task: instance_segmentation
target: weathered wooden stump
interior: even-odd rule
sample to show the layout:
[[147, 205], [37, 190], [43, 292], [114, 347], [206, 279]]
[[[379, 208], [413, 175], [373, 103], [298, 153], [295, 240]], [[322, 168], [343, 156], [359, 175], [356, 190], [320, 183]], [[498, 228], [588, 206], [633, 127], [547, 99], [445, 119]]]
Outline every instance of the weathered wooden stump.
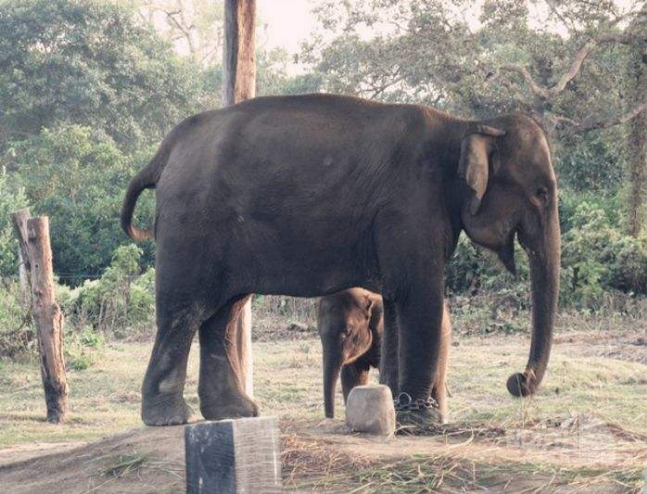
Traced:
[[354, 431], [387, 436], [394, 434], [396, 420], [392, 394], [390, 388], [384, 385], [365, 385], [354, 387], [349, 394], [346, 405], [346, 424]]
[[45, 392], [47, 411], [47, 421], [54, 423], [60, 423], [66, 420], [69, 390], [67, 382], [64, 359], [63, 342], [63, 314], [55, 299], [54, 289], [52, 255], [49, 231], [49, 217], [30, 218], [28, 209], [23, 209], [11, 215], [19, 242], [21, 258], [25, 268], [29, 268], [29, 276], [24, 273], [21, 277], [25, 276], [25, 285], [20, 288], [25, 289], [31, 284], [31, 294], [33, 318], [37, 329], [41, 374]]
[[186, 474], [188, 494], [237, 493], [281, 493], [281, 473], [278, 426], [275, 416], [229, 420], [203, 422], [185, 426]]

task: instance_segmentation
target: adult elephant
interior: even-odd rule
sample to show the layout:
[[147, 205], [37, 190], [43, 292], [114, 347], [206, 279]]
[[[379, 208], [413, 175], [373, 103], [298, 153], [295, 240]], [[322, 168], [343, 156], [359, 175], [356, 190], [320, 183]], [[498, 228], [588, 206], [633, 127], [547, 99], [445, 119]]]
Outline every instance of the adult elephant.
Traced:
[[147, 236], [131, 224], [137, 196], [146, 188], [156, 188], [156, 300], [158, 333], [143, 385], [142, 419], [149, 425], [186, 423], [190, 411], [182, 398], [191, 339], [199, 331], [201, 358], [199, 385], [200, 409], [206, 419], [258, 415], [258, 408], [242, 389], [236, 355], [236, 321], [250, 293], [311, 297], [330, 294], [355, 285], [384, 294], [385, 303], [385, 340], [398, 342], [384, 358], [398, 371], [387, 382], [401, 399], [397, 406], [400, 421], [426, 422], [437, 417], [429, 398], [439, 359], [444, 285], [443, 270], [463, 229], [473, 241], [496, 252], [508, 270], [514, 271], [513, 246], [515, 235], [529, 255], [533, 304], [531, 353], [525, 372], [509, 378], [508, 390], [517, 397], [534, 393], [544, 376], [549, 356], [558, 294], [560, 246], [556, 180], [545, 134], [531, 118], [517, 114], [480, 121], [462, 120], [424, 106], [384, 104], [331, 94], [258, 98], [225, 109], [198, 114], [182, 122], [165, 139], [152, 161], [133, 178], [126, 193], [121, 218], [122, 228], [135, 239]]
[[[370, 368], [380, 368], [384, 327], [382, 296], [361, 288], [352, 288], [335, 294], [323, 297], [319, 300], [317, 314], [317, 328], [322, 342], [324, 402], [324, 411], [327, 418], [334, 418], [336, 383], [341, 374], [343, 398], [345, 403], [353, 387], [368, 384]], [[435, 407], [439, 413], [438, 421], [444, 421], [447, 417], [446, 390], [446, 373], [448, 360], [451, 329], [448, 308], [445, 303], [442, 327], [442, 342], [440, 346], [440, 355], [431, 395]], [[382, 373], [390, 374], [383, 367]]]

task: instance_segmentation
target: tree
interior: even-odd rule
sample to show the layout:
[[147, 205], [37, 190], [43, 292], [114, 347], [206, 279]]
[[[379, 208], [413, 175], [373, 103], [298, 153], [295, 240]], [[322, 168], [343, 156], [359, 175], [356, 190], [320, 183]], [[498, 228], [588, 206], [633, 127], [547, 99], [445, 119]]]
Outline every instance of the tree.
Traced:
[[[10, 166], [20, 172], [13, 176], [14, 183], [25, 189], [34, 214], [45, 214], [50, 216], [51, 240], [54, 253], [54, 265], [56, 272], [63, 281], [75, 285], [87, 278], [97, 278], [110, 262], [116, 248], [129, 242], [119, 229], [119, 214], [125, 188], [135, 171], [143, 166], [153, 152], [153, 148], [144, 148], [139, 155], [128, 155], [118, 149], [110, 138], [93, 129], [76, 125], [62, 125], [52, 129], [45, 129], [39, 134], [14, 144], [7, 154], [11, 156]], [[153, 218], [151, 196], [140, 202], [139, 209], [142, 218]], [[147, 262], [151, 261], [151, 245], [147, 249]]]
[[220, 64], [222, 60], [223, 34], [223, 0], [142, 0], [137, 2], [139, 15], [149, 24], [157, 27], [161, 34], [171, 40], [179, 52], [187, 54], [196, 62], [204, 67], [208, 67]]
[[[639, 236], [645, 224], [645, 198], [647, 186], [647, 112], [643, 111], [630, 121], [629, 145], [628, 155], [630, 182], [629, 217], [629, 232], [635, 237]], [[629, 59], [628, 73], [630, 88], [630, 95], [629, 102], [632, 107], [634, 102], [642, 101], [643, 105], [647, 104], [647, 3], [641, 12], [641, 16], [636, 18], [631, 26], [633, 31], [640, 34], [641, 41], [635, 44]]]
[[483, 5], [478, 27], [466, 20], [479, 14], [471, 1], [413, 0], [407, 3], [391, 0], [355, 0], [344, 3], [345, 8], [335, 16], [330, 15], [332, 2], [325, 2], [318, 11], [319, 21], [324, 30], [332, 30], [336, 35], [328, 42], [320, 33], [304, 49], [305, 60], [314, 66], [317, 72], [325, 74], [325, 87], [330, 90], [355, 93], [371, 98], [425, 102], [464, 113], [482, 114], [517, 109], [533, 114], [552, 135], [554, 130], [568, 134], [610, 127], [628, 121], [647, 108], [643, 101], [634, 102], [626, 111], [622, 108], [625, 86], [620, 79], [629, 48], [643, 39], [630, 21], [637, 16], [636, 8], [621, 12], [610, 1], [571, 0], [567, 2], [542, 1], [490, 0]]
[[43, 127], [55, 127], [59, 123], [87, 125], [112, 137], [121, 148], [135, 149], [143, 144], [159, 141], [172, 125], [199, 108], [203, 82], [200, 72], [194, 64], [175, 55], [170, 45], [155, 34], [151, 28], [140, 24], [132, 10], [99, 1], [57, 0], [20, 0], [0, 3], [0, 106], [3, 110], [0, 116], [0, 151], [9, 142], [38, 134]]
[[[640, 51], [646, 40], [640, 8], [644, 1], [623, 2], [622, 7], [609, 0], [570, 0], [562, 2], [551, 0], [488, 0], [479, 7], [465, 0], [413, 0], [406, 2], [391, 0], [350, 0], [334, 11], [332, 1], [325, 1], [317, 12], [321, 29], [304, 48], [303, 58], [323, 79], [324, 89], [390, 101], [424, 103], [464, 116], [481, 117], [516, 111], [532, 115], [553, 139], [557, 168], [564, 185], [580, 190], [589, 189], [613, 193], [627, 156], [623, 149], [627, 147], [627, 123], [641, 121], [647, 110], [644, 81], [626, 76], [630, 59], [641, 60]], [[632, 143], [645, 143], [645, 137], [632, 137]], [[638, 191], [645, 187], [633, 191], [633, 202], [640, 202]], [[632, 157], [644, 156], [634, 147]], [[630, 185], [644, 180], [629, 177]], [[633, 67], [644, 67], [642, 61]]]

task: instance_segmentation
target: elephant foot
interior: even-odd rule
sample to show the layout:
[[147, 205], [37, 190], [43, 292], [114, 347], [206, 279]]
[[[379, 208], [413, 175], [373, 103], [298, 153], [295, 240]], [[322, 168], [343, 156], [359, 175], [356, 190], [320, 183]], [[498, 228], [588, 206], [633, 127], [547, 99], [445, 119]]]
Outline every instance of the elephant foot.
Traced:
[[444, 415], [434, 400], [430, 398], [426, 400], [412, 400], [410, 396], [406, 393], [400, 393], [394, 401], [396, 412], [397, 433], [402, 434], [421, 434], [438, 432], [445, 421]]
[[192, 410], [186, 403], [182, 397], [178, 398], [161, 395], [154, 398], [144, 398], [142, 403], [141, 416], [144, 423], [149, 426], [169, 426], [185, 424], [188, 422], [192, 414]]
[[201, 399], [201, 413], [206, 420], [216, 420], [251, 417], [256, 417], [260, 415], [259, 409], [255, 402], [242, 393], [235, 395], [229, 395], [225, 398], [222, 397], [217, 400], [205, 400]]
[[442, 432], [443, 430], [444, 419], [439, 410], [431, 409], [418, 411], [401, 411], [396, 413], [396, 434], [421, 435]]

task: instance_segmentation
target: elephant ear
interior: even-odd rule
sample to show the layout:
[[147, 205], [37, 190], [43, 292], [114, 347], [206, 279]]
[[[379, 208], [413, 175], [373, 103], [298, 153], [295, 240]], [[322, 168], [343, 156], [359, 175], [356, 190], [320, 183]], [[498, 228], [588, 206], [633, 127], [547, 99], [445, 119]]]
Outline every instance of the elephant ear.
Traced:
[[467, 184], [472, 190], [474, 194], [470, 200], [469, 209], [472, 215], [477, 214], [486, 191], [489, 175], [489, 158], [491, 153], [494, 148], [494, 138], [505, 135], [505, 131], [484, 125], [477, 125], [466, 134], [461, 143], [461, 151], [458, 169], [458, 175], [465, 180]]
[[365, 300], [365, 305], [364, 309], [365, 311], [365, 315], [368, 320], [370, 320], [372, 313], [373, 305], [374, 305], [372, 300], [367, 296]]

